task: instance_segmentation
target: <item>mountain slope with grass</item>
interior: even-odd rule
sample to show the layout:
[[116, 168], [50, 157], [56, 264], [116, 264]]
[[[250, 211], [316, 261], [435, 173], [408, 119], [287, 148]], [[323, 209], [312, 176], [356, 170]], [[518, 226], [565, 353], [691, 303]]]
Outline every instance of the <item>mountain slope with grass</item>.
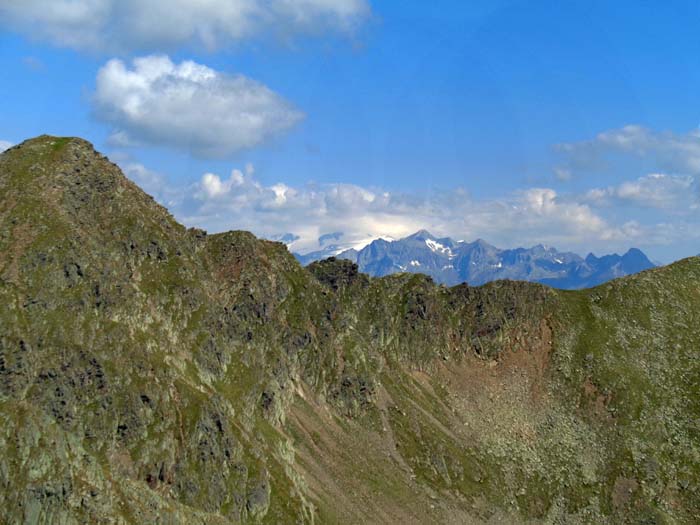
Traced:
[[445, 287], [418, 273], [369, 278], [351, 261], [330, 259], [302, 268], [282, 243], [259, 240], [245, 231], [212, 235], [183, 227], [84, 140], [43, 136], [13, 147], [0, 157], [0, 521], [12, 523], [608, 523], [693, 523], [700, 512], [700, 261], [696, 257], [582, 291], [559, 291], [534, 283], [498, 281], [479, 287]]

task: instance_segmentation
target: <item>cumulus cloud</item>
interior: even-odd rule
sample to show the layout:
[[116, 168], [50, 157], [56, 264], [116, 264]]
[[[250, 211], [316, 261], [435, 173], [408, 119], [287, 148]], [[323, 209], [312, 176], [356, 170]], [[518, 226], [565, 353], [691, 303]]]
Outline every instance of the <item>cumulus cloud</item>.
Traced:
[[186, 45], [193, 45], [212, 50], [264, 33], [272, 32], [287, 36], [302, 33], [338, 32], [351, 33], [370, 15], [370, 7], [365, 0], [101, 0], [0, 0], [0, 24], [11, 30], [24, 31], [32, 37], [47, 40], [57, 45], [80, 50], [118, 52], [153, 50], [164, 51]]
[[622, 128], [608, 131], [598, 134], [594, 139], [578, 142], [558, 144], [555, 149], [567, 156], [570, 166], [556, 168], [560, 171], [575, 167], [595, 165], [607, 157], [614, 154], [632, 155], [641, 158], [646, 158], [652, 161], [659, 167], [666, 171], [685, 174], [696, 175], [700, 174], [700, 130], [698, 129], [682, 134], [667, 132], [657, 132], [638, 125], [629, 125]]
[[584, 194], [585, 200], [596, 205], [607, 205], [627, 203], [643, 207], [660, 209], [676, 213], [685, 213], [698, 208], [697, 187], [695, 178], [690, 175], [672, 175], [656, 173], [644, 176], [632, 181], [626, 181], [616, 186], [611, 186], [604, 188], [594, 188]]
[[123, 145], [138, 141], [186, 149], [201, 157], [222, 157], [256, 145], [289, 129], [303, 118], [303, 114], [266, 86], [242, 75], [228, 75], [192, 61], [184, 61], [175, 65], [168, 56], [154, 56], [135, 58], [130, 67], [119, 59], [110, 60], [98, 71], [92, 103], [96, 116], [115, 127], [110, 142]]
[[1, 140], [0, 141], [0, 153], [8, 149], [14, 145], [13, 143], [7, 141]]
[[207, 172], [193, 185], [175, 190], [162, 183], [162, 179], [153, 180], [139, 170], [132, 169], [130, 176], [152, 188], [161, 203], [172, 202], [171, 211], [185, 224], [204, 228], [213, 232], [235, 229], [250, 230], [260, 236], [271, 238], [283, 231], [298, 235], [290, 247], [296, 251], [306, 252], [319, 248], [319, 238], [328, 233], [343, 232], [343, 244], [354, 244], [378, 237], [400, 238], [425, 227], [437, 234], [466, 239], [482, 237], [502, 246], [515, 246], [545, 243], [568, 249], [584, 249], [622, 247], [651, 236], [648, 228], [633, 221], [612, 223], [598, 213], [593, 205], [571, 196], [561, 196], [551, 188], [529, 188], [497, 199], [475, 200], [463, 189], [433, 192], [429, 195], [391, 192], [349, 184], [334, 184], [293, 186], [283, 183], [265, 185], [256, 178], [253, 167], [249, 165], [244, 169], [235, 169], [225, 176]]

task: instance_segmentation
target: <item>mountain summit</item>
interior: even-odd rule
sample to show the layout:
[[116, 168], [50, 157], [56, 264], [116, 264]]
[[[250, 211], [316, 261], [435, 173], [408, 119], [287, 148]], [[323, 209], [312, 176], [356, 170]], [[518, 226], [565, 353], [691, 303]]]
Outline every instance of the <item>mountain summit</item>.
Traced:
[[400, 272], [423, 273], [430, 276], [437, 282], [448, 285], [454, 285], [465, 282], [471, 285], [478, 285], [501, 279], [532, 281], [563, 289], [574, 289], [591, 287], [616, 278], [646, 270], [655, 266], [640, 250], [632, 248], [623, 257], [615, 254], [598, 258], [591, 254], [585, 259], [573, 253], [558, 251], [554, 248], [538, 245], [528, 249], [522, 248], [501, 250], [480, 239], [471, 243], [444, 238], [439, 239], [425, 229], [397, 241], [376, 240], [360, 250], [336, 250], [332, 253], [321, 251], [296, 257], [304, 265], [331, 255], [356, 262], [362, 271], [378, 277]]
[[[700, 464], [698, 382], [700, 375], [700, 259], [692, 258], [583, 291], [563, 292], [533, 282], [496, 281], [482, 286], [438, 286], [426, 275], [403, 273], [373, 279], [351, 261], [331, 258], [302, 267], [281, 242], [263, 241], [244, 231], [215, 234], [185, 228], [84, 140], [43, 136], [15, 146], [0, 156], [0, 523], [184, 523], [188, 524], [287, 523], [581, 523], [695, 523], [700, 512]], [[435, 262], [458, 257], [461, 244], [423, 234], [401, 246], [424, 243]], [[491, 260], [494, 248], [479, 243], [470, 260]], [[622, 256], [618, 264], [636, 267], [638, 252]], [[390, 243], [384, 240], [369, 247], [380, 255]]]

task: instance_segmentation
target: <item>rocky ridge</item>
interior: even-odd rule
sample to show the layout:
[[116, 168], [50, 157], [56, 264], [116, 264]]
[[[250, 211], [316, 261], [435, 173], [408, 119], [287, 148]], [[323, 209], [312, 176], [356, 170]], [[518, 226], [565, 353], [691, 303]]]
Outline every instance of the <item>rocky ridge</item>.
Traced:
[[14, 147], [0, 155], [0, 444], [0, 521], [15, 523], [692, 523], [700, 513], [700, 409], [696, 402], [700, 380], [700, 259], [693, 258], [580, 292], [561, 292], [533, 283], [498, 281], [479, 287], [445, 287], [418, 273], [369, 278], [349, 261], [330, 259], [302, 268], [281, 243], [258, 240], [246, 231], [212, 235], [183, 227], [84, 140], [43, 136]]

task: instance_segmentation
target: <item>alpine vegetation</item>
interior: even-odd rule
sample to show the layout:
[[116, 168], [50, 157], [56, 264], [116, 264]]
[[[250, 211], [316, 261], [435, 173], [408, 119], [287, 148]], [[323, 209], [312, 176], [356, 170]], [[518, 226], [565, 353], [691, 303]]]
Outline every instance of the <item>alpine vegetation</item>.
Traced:
[[[302, 267], [281, 242], [263, 241], [242, 230], [211, 235], [200, 229], [186, 229], [84, 139], [41, 136], [7, 149], [0, 157], [0, 520], [5, 523], [581, 523], [695, 523], [700, 512], [700, 458], [698, 386], [700, 379], [700, 260], [697, 256], [580, 291], [561, 291], [536, 283], [500, 280], [481, 285], [438, 286], [428, 275], [406, 272], [371, 278], [349, 259], [326, 259]], [[422, 243], [438, 257], [456, 253], [460, 246], [420, 233], [411, 242]], [[641, 260], [634, 252], [622, 262]]]

